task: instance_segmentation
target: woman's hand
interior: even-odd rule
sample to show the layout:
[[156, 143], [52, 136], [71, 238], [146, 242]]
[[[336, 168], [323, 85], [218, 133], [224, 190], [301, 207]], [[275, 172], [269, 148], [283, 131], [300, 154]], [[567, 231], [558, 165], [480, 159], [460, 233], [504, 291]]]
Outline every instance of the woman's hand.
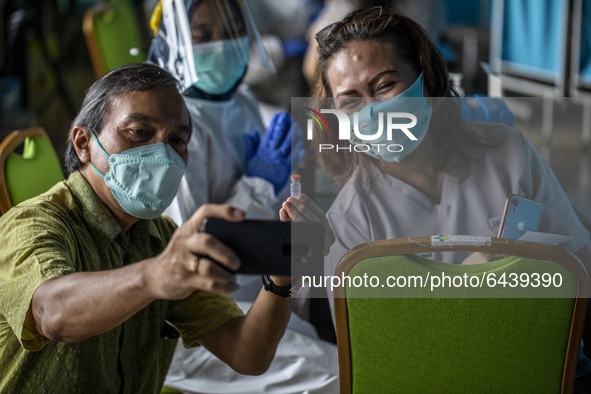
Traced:
[[290, 197], [283, 203], [279, 213], [280, 220], [283, 222], [287, 222], [291, 221], [296, 222], [314, 222], [322, 224], [325, 236], [324, 249], [324, 255], [326, 256], [329, 252], [331, 246], [335, 241], [335, 237], [324, 212], [309, 198], [305, 194], [301, 193], [297, 198]]

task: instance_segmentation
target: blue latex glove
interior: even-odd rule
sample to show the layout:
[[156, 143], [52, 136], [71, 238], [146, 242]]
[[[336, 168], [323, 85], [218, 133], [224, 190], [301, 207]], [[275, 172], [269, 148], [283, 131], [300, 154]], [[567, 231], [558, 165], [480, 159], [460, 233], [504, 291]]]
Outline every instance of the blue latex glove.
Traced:
[[[245, 135], [245, 142], [247, 173], [250, 176], [260, 177], [267, 180], [274, 186], [274, 190], [276, 194], [281, 190], [288, 180], [291, 172], [291, 167], [295, 168], [303, 158], [305, 153], [302, 137], [304, 131], [294, 122], [292, 123], [291, 115], [283, 112], [273, 116], [270, 123], [261, 141], [257, 131]], [[294, 145], [292, 151], [292, 134], [294, 138]]]
[[260, 143], [260, 135], [257, 130], [253, 130], [250, 134], [244, 134], [245, 151], [246, 163], [253, 158], [257, 151], [258, 147]]

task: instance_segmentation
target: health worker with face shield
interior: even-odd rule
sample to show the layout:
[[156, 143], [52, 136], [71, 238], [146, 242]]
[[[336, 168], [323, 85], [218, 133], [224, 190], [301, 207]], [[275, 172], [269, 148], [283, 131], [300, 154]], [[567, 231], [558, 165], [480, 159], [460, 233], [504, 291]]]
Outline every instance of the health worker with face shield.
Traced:
[[[189, 162], [175, 199], [165, 213], [178, 223], [184, 223], [203, 203], [220, 202], [242, 209], [250, 219], [275, 219], [282, 202], [288, 195], [291, 170], [304, 156], [301, 128], [291, 127], [291, 116], [285, 113], [276, 114], [265, 131], [257, 100], [247, 87], [242, 84], [251, 56], [272, 69], [246, 1], [224, 0], [194, 0], [189, 1], [162, 1], [155, 9], [151, 22], [155, 34], [147, 60], [167, 70], [179, 80], [182, 86], [182, 95], [190, 114], [193, 126], [192, 137], [188, 144]], [[197, 386], [200, 392], [250, 392], [254, 393], [265, 392], [268, 386], [283, 388], [285, 392], [331, 392], [337, 389], [337, 374], [336, 347], [318, 339], [313, 325], [292, 313], [290, 328], [282, 340], [270, 369], [265, 375], [257, 378], [245, 377], [235, 372], [204, 349], [187, 349], [178, 345], [166, 382], [166, 386], [189, 391]], [[259, 276], [236, 275], [240, 288], [231, 295], [245, 310], [251, 305], [263, 285]]]
[[[183, 97], [192, 117], [194, 134], [189, 146], [190, 160], [176, 199], [166, 213], [178, 223], [186, 221], [201, 204], [208, 202], [222, 202], [246, 210], [248, 218], [274, 218], [281, 201], [286, 195], [286, 185], [291, 172], [292, 162], [296, 165], [303, 157], [304, 151], [300, 133], [291, 128], [291, 117], [285, 113], [274, 115], [266, 132], [257, 100], [246, 86], [241, 83], [245, 75], [251, 53], [272, 69], [246, 2], [230, 0], [194, 0], [190, 1], [165, 1], [160, 3], [155, 10], [151, 23], [156, 32], [148, 56], [148, 60], [167, 70], [181, 82]], [[292, 148], [292, 139], [296, 142]]]
[[[193, 126], [192, 138], [188, 146], [190, 158], [176, 197], [165, 213], [181, 225], [204, 203], [223, 203], [245, 210], [248, 219], [270, 219], [276, 217], [282, 200], [287, 197], [288, 189], [287, 182], [292, 169], [303, 157], [304, 151], [300, 128], [291, 129], [291, 117], [283, 112], [273, 117], [265, 133], [258, 102], [247, 86], [242, 84], [251, 55], [272, 69], [246, 2], [231, 0], [189, 0], [185, 1], [162, 1], [155, 9], [150, 23], [156, 33], [150, 48], [148, 60], [167, 70], [180, 81], [182, 95], [190, 114]], [[239, 276], [241, 289], [233, 295], [236, 300], [253, 301], [260, 289], [261, 281], [253, 276]]]

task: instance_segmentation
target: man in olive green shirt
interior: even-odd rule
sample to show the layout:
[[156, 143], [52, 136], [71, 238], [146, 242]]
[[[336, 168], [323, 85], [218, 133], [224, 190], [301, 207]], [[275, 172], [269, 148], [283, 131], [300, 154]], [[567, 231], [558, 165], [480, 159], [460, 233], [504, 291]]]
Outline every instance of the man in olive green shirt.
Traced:
[[[241, 374], [263, 373], [271, 362], [290, 315], [290, 300], [263, 290], [245, 317], [227, 293], [236, 289], [235, 277], [229, 270], [238, 268], [240, 263], [233, 251], [209, 235], [199, 232], [205, 217], [217, 217], [232, 221], [242, 221], [245, 213], [227, 206], [202, 206], [192, 218], [176, 231], [173, 221], [160, 215], [174, 196], [188, 158], [186, 146], [190, 136], [190, 121], [174, 79], [155, 65], [135, 64], [114, 70], [95, 83], [89, 90], [79, 114], [72, 124], [66, 162], [70, 176], [46, 193], [12, 208], [0, 220], [0, 392], [134, 393], [160, 392], [176, 341], [167, 338], [169, 332], [179, 332], [185, 346], [203, 345]], [[278, 287], [289, 286], [289, 278], [271, 277]]]

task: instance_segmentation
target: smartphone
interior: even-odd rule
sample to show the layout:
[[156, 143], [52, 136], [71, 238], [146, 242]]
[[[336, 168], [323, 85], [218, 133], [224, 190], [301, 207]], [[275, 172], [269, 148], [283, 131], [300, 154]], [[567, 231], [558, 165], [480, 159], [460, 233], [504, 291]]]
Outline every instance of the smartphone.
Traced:
[[229, 222], [221, 219], [207, 218], [203, 225], [203, 231], [212, 235], [232, 249], [237, 254], [241, 261], [241, 267], [235, 272], [242, 274], [262, 274], [288, 276], [295, 275], [321, 275], [323, 271], [324, 231], [320, 223], [313, 223], [285, 222], [262, 220], [247, 220], [240, 222]]
[[513, 194], [507, 198], [499, 230], [499, 238], [518, 239], [528, 231], [537, 231], [541, 219], [542, 209], [542, 204], [518, 195]]

